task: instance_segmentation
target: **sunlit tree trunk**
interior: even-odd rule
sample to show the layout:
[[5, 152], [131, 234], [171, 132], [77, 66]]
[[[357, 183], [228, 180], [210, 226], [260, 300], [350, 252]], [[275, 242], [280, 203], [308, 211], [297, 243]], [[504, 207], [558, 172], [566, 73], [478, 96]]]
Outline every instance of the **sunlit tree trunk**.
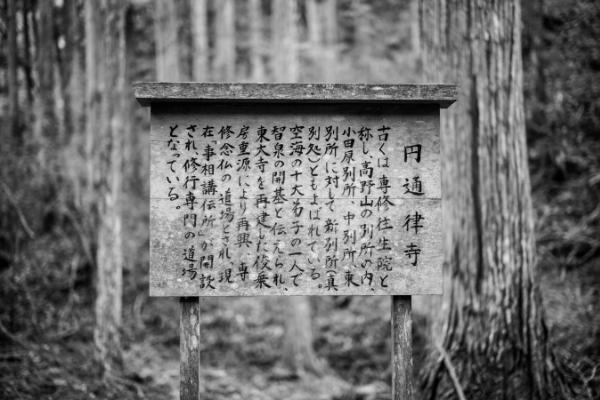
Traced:
[[191, 0], [190, 4], [192, 17], [191, 22], [193, 51], [192, 58], [192, 64], [193, 68], [192, 73], [193, 80], [198, 81], [207, 81], [209, 77], [208, 75], [209, 57], [208, 28], [207, 27], [208, 22], [207, 15], [207, 0]]
[[123, 264], [121, 214], [121, 189], [122, 148], [124, 129], [126, 64], [125, 37], [125, 3], [120, 0], [107, 0], [99, 1], [87, 0], [85, 4], [86, 26], [86, 33], [93, 33], [91, 37], [86, 37], [87, 50], [86, 67], [88, 101], [86, 105], [86, 114], [90, 120], [86, 126], [87, 134], [95, 136], [93, 157], [90, 162], [97, 173], [94, 177], [95, 200], [94, 204], [97, 232], [97, 247], [95, 256], [96, 268], [95, 286], [96, 294], [94, 309], [95, 320], [94, 331], [95, 354], [106, 375], [121, 367], [121, 352], [120, 331], [122, 323], [122, 270]]
[[[305, 373], [310, 373], [319, 375], [323, 373], [323, 365], [314, 352], [311, 317], [311, 308], [309, 296], [285, 296], [283, 300], [287, 311], [285, 320], [284, 355], [283, 360], [287, 367], [301, 375]], [[272, 0], [272, 29], [271, 34], [273, 51], [271, 57], [272, 68], [275, 81], [280, 82], [296, 82], [298, 78], [298, 18], [296, 1], [286, 1]]]
[[272, 45], [271, 63], [274, 80], [280, 82], [296, 82], [298, 79], [299, 66], [298, 55], [298, 13], [296, 0], [284, 1], [272, 0], [272, 29], [271, 33]]
[[263, 60], [263, 49], [264, 47], [262, 25], [263, 20], [261, 2], [260, 0], [249, 0], [249, 16], [250, 54], [250, 69], [251, 77], [253, 82], [263, 82], [265, 79], [265, 74]]
[[[420, 0], [420, 30], [423, 47], [423, 64], [429, 82], [459, 83], [459, 96], [456, 104], [442, 114], [443, 181], [445, 229], [446, 286], [442, 302], [430, 310], [433, 327], [430, 337], [439, 342], [449, 355], [468, 398], [504, 399], [510, 398], [548, 399], [555, 393], [559, 380], [552, 379], [549, 373], [554, 367], [547, 345], [547, 336], [539, 294], [535, 281], [534, 227], [523, 110], [520, 1], [441, 0], [434, 2]], [[452, 387], [447, 378], [442, 357], [436, 356], [432, 366], [426, 368], [428, 395], [432, 398]]]
[[156, 75], [158, 81], [178, 82], [182, 80], [182, 70], [181, 66], [178, 33], [179, 21], [178, 16], [177, 1], [167, 0], [154, 0], [154, 18]]
[[216, 3], [215, 22], [216, 28], [215, 37], [213, 71], [213, 75], [216, 80], [224, 82], [232, 81], [235, 77], [236, 68], [235, 45], [235, 31], [234, 4], [234, 0], [220, 0]]

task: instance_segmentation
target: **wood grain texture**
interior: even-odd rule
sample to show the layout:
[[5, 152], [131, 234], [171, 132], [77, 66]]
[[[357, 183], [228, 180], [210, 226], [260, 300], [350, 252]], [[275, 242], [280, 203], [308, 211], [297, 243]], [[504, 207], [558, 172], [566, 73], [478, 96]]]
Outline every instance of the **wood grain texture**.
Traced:
[[341, 84], [283, 84], [189, 83], [142, 82], [133, 84], [135, 95], [141, 105], [146, 106], [154, 103], [177, 102], [214, 102], [218, 101], [239, 102], [341, 102], [385, 102], [405, 104], [436, 104], [443, 108], [450, 106], [456, 99], [457, 85], [440, 85], [436, 84], [420, 85], [393, 85]]
[[[439, 110], [437, 106], [423, 106], [412, 108], [400, 105], [389, 106], [327, 105], [248, 105], [242, 106], [198, 104], [166, 107], [152, 106], [151, 160], [150, 275], [150, 295], [157, 296], [345, 295], [441, 294], [441, 199], [439, 145]], [[295, 258], [289, 252], [293, 235], [282, 236], [263, 227], [266, 250], [256, 251], [259, 209], [252, 206], [260, 193], [265, 192], [271, 201], [275, 187], [270, 178], [281, 169], [270, 165], [262, 172], [254, 167], [248, 171], [228, 171], [234, 175], [230, 183], [223, 183], [225, 174], [217, 171], [211, 176], [218, 185], [218, 190], [230, 189], [234, 216], [230, 223], [218, 218], [222, 209], [218, 192], [214, 199], [217, 203], [214, 224], [194, 230], [195, 238], [187, 238], [182, 220], [190, 212], [183, 203], [184, 191], [179, 189], [179, 199], [169, 200], [170, 186], [183, 184], [188, 174], [171, 171], [168, 162], [172, 152], [166, 145], [169, 140], [170, 127], [177, 125], [182, 128], [177, 133], [184, 142], [189, 137], [184, 127], [194, 124], [199, 127], [193, 135], [201, 157], [202, 150], [208, 143], [217, 148], [224, 143], [220, 138], [200, 138], [201, 127], [229, 125], [237, 132], [244, 125], [250, 126], [253, 135], [258, 126], [325, 126], [332, 123], [342, 126], [390, 127], [388, 142], [384, 148], [389, 159], [389, 166], [386, 170], [392, 184], [387, 193], [394, 204], [387, 210], [375, 211], [372, 217], [352, 222], [352, 229], [358, 230], [363, 222], [377, 226], [379, 217], [389, 217], [394, 229], [374, 233], [371, 238], [359, 239], [351, 246], [342, 246], [345, 213], [351, 212], [358, 216], [363, 209], [360, 204], [363, 196], [357, 187], [356, 195], [336, 197], [333, 210], [327, 206], [326, 162], [330, 172], [336, 169], [341, 177], [341, 166], [332, 165], [336, 157], [322, 158], [314, 164], [302, 156], [304, 164], [296, 169], [304, 174], [298, 179], [305, 197], [297, 197], [306, 211], [302, 217], [293, 217], [291, 183], [287, 182], [285, 195], [289, 201], [282, 206], [281, 220], [274, 219], [276, 212], [272, 203], [266, 209], [273, 219], [289, 231], [296, 219], [306, 227], [296, 237], [300, 239], [304, 256]], [[321, 210], [320, 235], [314, 248], [307, 249], [306, 244], [316, 239], [306, 229], [311, 222], [307, 216], [311, 200], [310, 167], [318, 165], [315, 183], [319, 197], [315, 207]], [[378, 244], [383, 237], [389, 239], [390, 250], [370, 257], [372, 264], [345, 261], [344, 249], [352, 246], [359, 255], [363, 244]], [[243, 192], [247, 198], [249, 230], [254, 236], [252, 246], [238, 247], [233, 245], [237, 235], [236, 227], [241, 216], [240, 198]], [[195, 244], [197, 259], [204, 255], [214, 255], [214, 263], [207, 269], [200, 267], [193, 279], [185, 271], [184, 250]], [[328, 217], [339, 222], [339, 232], [330, 236], [341, 244], [334, 250], [325, 250], [324, 222]], [[403, 183], [415, 176], [422, 177], [426, 194], [418, 197], [404, 192]], [[268, 289], [257, 285], [258, 274], [264, 270], [254, 263], [263, 253], [270, 263]], [[404, 145], [421, 143], [423, 147], [421, 163], [404, 161]], [[404, 218], [417, 212], [425, 218], [418, 234], [403, 228]], [[421, 250], [418, 265], [412, 265], [404, 250], [412, 242]], [[339, 260], [335, 269], [336, 290], [326, 286], [330, 269], [326, 260], [332, 258]], [[292, 265], [295, 259], [305, 272], [297, 281], [297, 286], [291, 285]], [[229, 231], [228, 247], [230, 258], [217, 259], [218, 251], [224, 247], [223, 231]], [[364, 160], [371, 160], [361, 146], [355, 165], [357, 178]], [[281, 159], [288, 164], [296, 159], [287, 157], [291, 137], [286, 132], [281, 139], [287, 154]], [[215, 278], [214, 289], [203, 286], [200, 277], [206, 273]], [[237, 277], [241, 263], [246, 263], [250, 274], [244, 282]], [[388, 257], [390, 269], [377, 269], [379, 254]], [[227, 268], [233, 271], [232, 282], [217, 282]], [[361, 278], [367, 272], [374, 272], [374, 284], [362, 284]], [[282, 272], [286, 284], [272, 285], [275, 272]], [[254, 136], [249, 139], [251, 155], [255, 155], [258, 144]], [[347, 272], [352, 273], [358, 285], [344, 284]], [[370, 150], [379, 149], [376, 135], [365, 147]], [[198, 205], [210, 199], [197, 188]], [[176, 165], [180, 165], [191, 155], [182, 150]], [[194, 210], [200, 221], [212, 213]], [[239, 148], [240, 140], [232, 137], [228, 142]], [[274, 243], [281, 243], [281, 253], [275, 253]], [[321, 275], [318, 280], [310, 273], [311, 269]], [[260, 190], [257, 180], [262, 178], [264, 189]], [[325, 145], [322, 138], [310, 143]], [[258, 157], [252, 157], [251, 165], [255, 165]], [[232, 158], [232, 164], [237, 166], [239, 160]], [[204, 241], [209, 244], [201, 254]], [[270, 152], [275, 141], [268, 142]], [[384, 285], [379, 281], [383, 276], [386, 280]], [[341, 185], [335, 195], [342, 193]], [[378, 172], [374, 180], [379, 184]], [[378, 199], [374, 192], [370, 198]]]
[[392, 296], [391, 324], [392, 330], [392, 400], [412, 400], [414, 391], [413, 372], [412, 343], [412, 327], [411, 296]]
[[199, 297], [184, 297], [180, 299], [180, 400], [199, 400], [199, 392], [200, 388], [199, 384], [200, 362], [200, 342]]

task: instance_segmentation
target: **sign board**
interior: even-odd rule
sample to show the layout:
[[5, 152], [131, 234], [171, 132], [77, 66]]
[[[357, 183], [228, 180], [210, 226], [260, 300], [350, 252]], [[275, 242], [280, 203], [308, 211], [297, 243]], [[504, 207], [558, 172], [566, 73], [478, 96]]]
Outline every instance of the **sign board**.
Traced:
[[151, 105], [150, 266], [150, 294], [156, 296], [335, 295], [392, 295], [437, 294], [442, 293], [441, 268], [442, 261], [439, 109], [454, 102], [455, 87], [442, 85], [338, 85], [158, 84], [137, 84], [136, 95], [142, 104]]

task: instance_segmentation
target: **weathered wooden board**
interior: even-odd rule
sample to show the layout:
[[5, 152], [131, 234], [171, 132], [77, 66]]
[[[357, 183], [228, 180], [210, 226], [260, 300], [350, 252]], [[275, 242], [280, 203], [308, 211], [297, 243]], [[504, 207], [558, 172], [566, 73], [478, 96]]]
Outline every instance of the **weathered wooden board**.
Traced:
[[368, 103], [235, 103], [152, 103], [151, 154], [150, 295], [157, 296], [300, 295], [400, 295], [441, 293], [441, 244], [439, 104], [419, 105]]
[[217, 101], [248, 102], [275, 102], [279, 103], [294, 102], [337, 102], [342, 103], [355, 102], [366, 103], [370, 102], [402, 104], [436, 104], [440, 107], [445, 108], [449, 106], [456, 100], [457, 90], [456, 85], [450, 85], [434, 84], [430, 85], [400, 84], [369, 85], [363, 84], [288, 84], [284, 83], [264, 84], [185, 83], [148, 82], [134, 84], [135, 96], [142, 105], [161, 102], [213, 102]]

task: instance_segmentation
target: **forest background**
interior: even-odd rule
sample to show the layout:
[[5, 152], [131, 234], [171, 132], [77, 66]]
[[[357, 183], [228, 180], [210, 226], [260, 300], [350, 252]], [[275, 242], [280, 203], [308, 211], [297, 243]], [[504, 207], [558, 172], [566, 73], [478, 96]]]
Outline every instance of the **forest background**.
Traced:
[[[148, 110], [137, 105], [129, 85], [135, 81], [424, 83], [428, 65], [423, 50], [426, 27], [417, 0], [308, 0], [283, 2], [278, 0], [160, 1], [98, 1], [95, 8], [76, 0], [4, 0], [0, 2], [0, 161], [0, 399], [74, 398], [156, 399], [178, 395], [179, 308], [176, 299], [148, 298]], [[525, 118], [535, 225], [537, 275], [548, 333], [548, 342], [574, 398], [594, 398], [600, 394], [600, 60], [600, 5], [592, 0], [571, 1], [539, 0], [523, 2], [521, 24]], [[281, 399], [285, 398], [390, 399], [390, 355], [389, 298], [319, 297], [308, 301], [312, 312], [299, 321], [306, 328], [314, 370], [299, 371], [286, 363], [286, 303], [263, 299], [209, 299], [201, 302], [203, 392], [208, 398]], [[121, 316], [114, 332], [98, 332], [98, 270], [117, 259], [122, 267], [122, 293], [116, 305]], [[426, 316], [417, 313], [414, 326], [416, 367], [425, 394], [431, 394], [431, 383], [427, 379], [429, 349]], [[112, 247], [99, 226], [107, 222], [122, 237], [120, 253], [98, 257], [99, 249]], [[469, 398], [495, 398], [479, 385], [462, 382]], [[450, 380], [437, 391], [441, 399], [459, 396]], [[101, 349], [102, 334], [118, 336], [118, 346]], [[121, 362], [111, 367], [112, 351]]]

